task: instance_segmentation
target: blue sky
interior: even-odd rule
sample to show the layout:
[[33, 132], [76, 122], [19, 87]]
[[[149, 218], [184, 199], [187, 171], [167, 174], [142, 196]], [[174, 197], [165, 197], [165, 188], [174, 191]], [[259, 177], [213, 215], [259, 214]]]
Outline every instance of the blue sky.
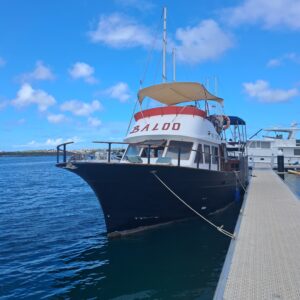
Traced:
[[[162, 7], [166, 4], [168, 11], [168, 80], [172, 80], [170, 48], [175, 47], [177, 55], [177, 81], [195, 81], [207, 83], [210, 90], [225, 99], [225, 114], [238, 115], [247, 121], [249, 135], [262, 127], [279, 125], [288, 126], [293, 122], [300, 122], [300, 4], [299, 0], [178, 1], [116, 0], [112, 1], [80, 0], [43, 1], [33, 0], [2, 0], [0, 7], [0, 150], [51, 149], [58, 143], [71, 139], [79, 142], [82, 147], [94, 140], [121, 140], [125, 135], [135, 102], [140, 80], [143, 79], [143, 87], [161, 82], [161, 49]], [[215, 90], [215, 77], [218, 83]]]

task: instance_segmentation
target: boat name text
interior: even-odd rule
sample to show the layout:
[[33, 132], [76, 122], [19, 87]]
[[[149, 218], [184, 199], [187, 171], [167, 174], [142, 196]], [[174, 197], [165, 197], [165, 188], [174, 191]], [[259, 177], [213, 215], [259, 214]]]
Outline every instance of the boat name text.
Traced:
[[174, 124], [169, 123], [165, 123], [160, 126], [157, 122], [154, 126], [149, 124], [148, 124], [143, 127], [142, 127], [139, 125], [134, 126], [130, 133], [130, 134], [138, 132], [144, 132], [160, 130], [164, 130], [164, 131], [168, 130], [172, 130], [177, 131], [180, 129], [181, 123], [172, 123]]

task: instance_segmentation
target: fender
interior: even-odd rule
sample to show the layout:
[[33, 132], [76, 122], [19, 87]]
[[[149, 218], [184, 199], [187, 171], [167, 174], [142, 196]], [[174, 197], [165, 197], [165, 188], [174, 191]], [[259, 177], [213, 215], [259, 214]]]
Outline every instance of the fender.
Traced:
[[227, 124], [223, 125], [223, 130], [225, 130], [229, 128], [230, 126], [230, 118], [228, 116], [224, 115], [223, 116], [224, 120], [226, 123]]

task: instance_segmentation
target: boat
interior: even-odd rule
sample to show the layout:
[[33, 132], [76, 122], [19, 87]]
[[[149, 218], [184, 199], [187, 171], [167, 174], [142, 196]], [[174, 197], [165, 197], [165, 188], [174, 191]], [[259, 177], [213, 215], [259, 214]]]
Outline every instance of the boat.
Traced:
[[[278, 168], [277, 160], [277, 156], [279, 155], [284, 157], [284, 168], [286, 169], [293, 168], [300, 169], [300, 139], [297, 139], [297, 134], [300, 130], [295, 123], [288, 127], [273, 127], [260, 130], [248, 140], [247, 145], [248, 154], [249, 160], [249, 166], [268, 166], [274, 169]], [[258, 139], [257, 136], [261, 136]], [[254, 139], [252, 138], [257, 137]]]
[[[208, 103], [212, 101], [222, 108], [224, 103], [223, 99], [209, 92], [203, 84], [195, 82], [166, 82], [139, 89], [137, 101], [141, 108], [134, 116], [134, 122], [123, 141], [119, 142], [105, 141], [94, 141], [100, 145], [107, 144], [107, 157], [105, 161], [94, 156], [67, 159], [67, 145], [73, 142], [64, 143], [57, 146], [57, 167], [67, 170], [81, 177], [94, 191], [102, 207], [106, 225], [108, 237], [114, 237], [139, 231], [178, 221], [194, 218], [196, 214], [208, 220], [212, 215], [238, 200], [248, 181], [248, 168], [245, 147], [240, 147], [239, 155], [228, 154], [226, 136], [225, 132], [232, 126], [246, 126], [245, 122], [237, 117], [220, 114], [210, 114]], [[117, 144], [127, 146], [119, 161], [111, 159], [112, 147]], [[143, 110], [142, 105], [147, 97], [157, 102], [157, 107]], [[166, 73], [163, 66], [163, 79]], [[63, 160], [59, 161], [62, 153]]]
[[293, 170], [289, 169], [288, 172], [288, 173], [296, 175], [300, 175], [300, 171]]

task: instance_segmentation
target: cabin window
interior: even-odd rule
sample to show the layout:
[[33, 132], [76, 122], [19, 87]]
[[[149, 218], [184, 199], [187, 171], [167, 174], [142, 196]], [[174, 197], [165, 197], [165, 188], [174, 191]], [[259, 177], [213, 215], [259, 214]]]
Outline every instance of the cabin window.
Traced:
[[254, 141], [252, 142], [251, 142], [248, 144], [250, 148], [260, 148], [267, 149], [271, 148], [271, 143], [268, 141]]
[[148, 157], [148, 153], [149, 149], [148, 144], [150, 145], [150, 156], [151, 158], [155, 158], [162, 157], [163, 152], [165, 147], [166, 141], [164, 140], [148, 140], [141, 143], [143, 144], [143, 148], [142, 152], [141, 157], [146, 158]]
[[197, 150], [194, 162], [197, 163], [198, 163], [199, 160], [199, 163], [203, 163], [203, 155], [202, 144], [198, 144]]
[[204, 145], [204, 156], [205, 162], [206, 164], [210, 164], [211, 160], [210, 157], [211, 159], [210, 150], [210, 146], [208, 145]]
[[218, 151], [218, 147], [212, 146], [212, 163], [214, 164], [218, 164], [219, 156]]
[[266, 149], [271, 147], [271, 143], [266, 141], [261, 141], [261, 148], [262, 148]]
[[138, 156], [140, 152], [140, 147], [137, 145], [129, 145], [125, 154], [125, 156]]
[[294, 149], [294, 155], [300, 155], [300, 149]]
[[[155, 158], [162, 157], [163, 152], [164, 150], [164, 146], [162, 146], [160, 147], [150, 148], [150, 156], [151, 158]], [[142, 152], [141, 157], [145, 158], [148, 157], [148, 151], [149, 151], [148, 147], [144, 147]]]
[[192, 149], [193, 143], [191, 142], [172, 141], [171, 141], [170, 141], [166, 155], [166, 157], [177, 158], [178, 158], [178, 155], [179, 147], [181, 152], [180, 159], [183, 160], [187, 160], [190, 158], [190, 154]]
[[300, 140], [298, 138], [296, 141], [296, 146], [300, 146]]

